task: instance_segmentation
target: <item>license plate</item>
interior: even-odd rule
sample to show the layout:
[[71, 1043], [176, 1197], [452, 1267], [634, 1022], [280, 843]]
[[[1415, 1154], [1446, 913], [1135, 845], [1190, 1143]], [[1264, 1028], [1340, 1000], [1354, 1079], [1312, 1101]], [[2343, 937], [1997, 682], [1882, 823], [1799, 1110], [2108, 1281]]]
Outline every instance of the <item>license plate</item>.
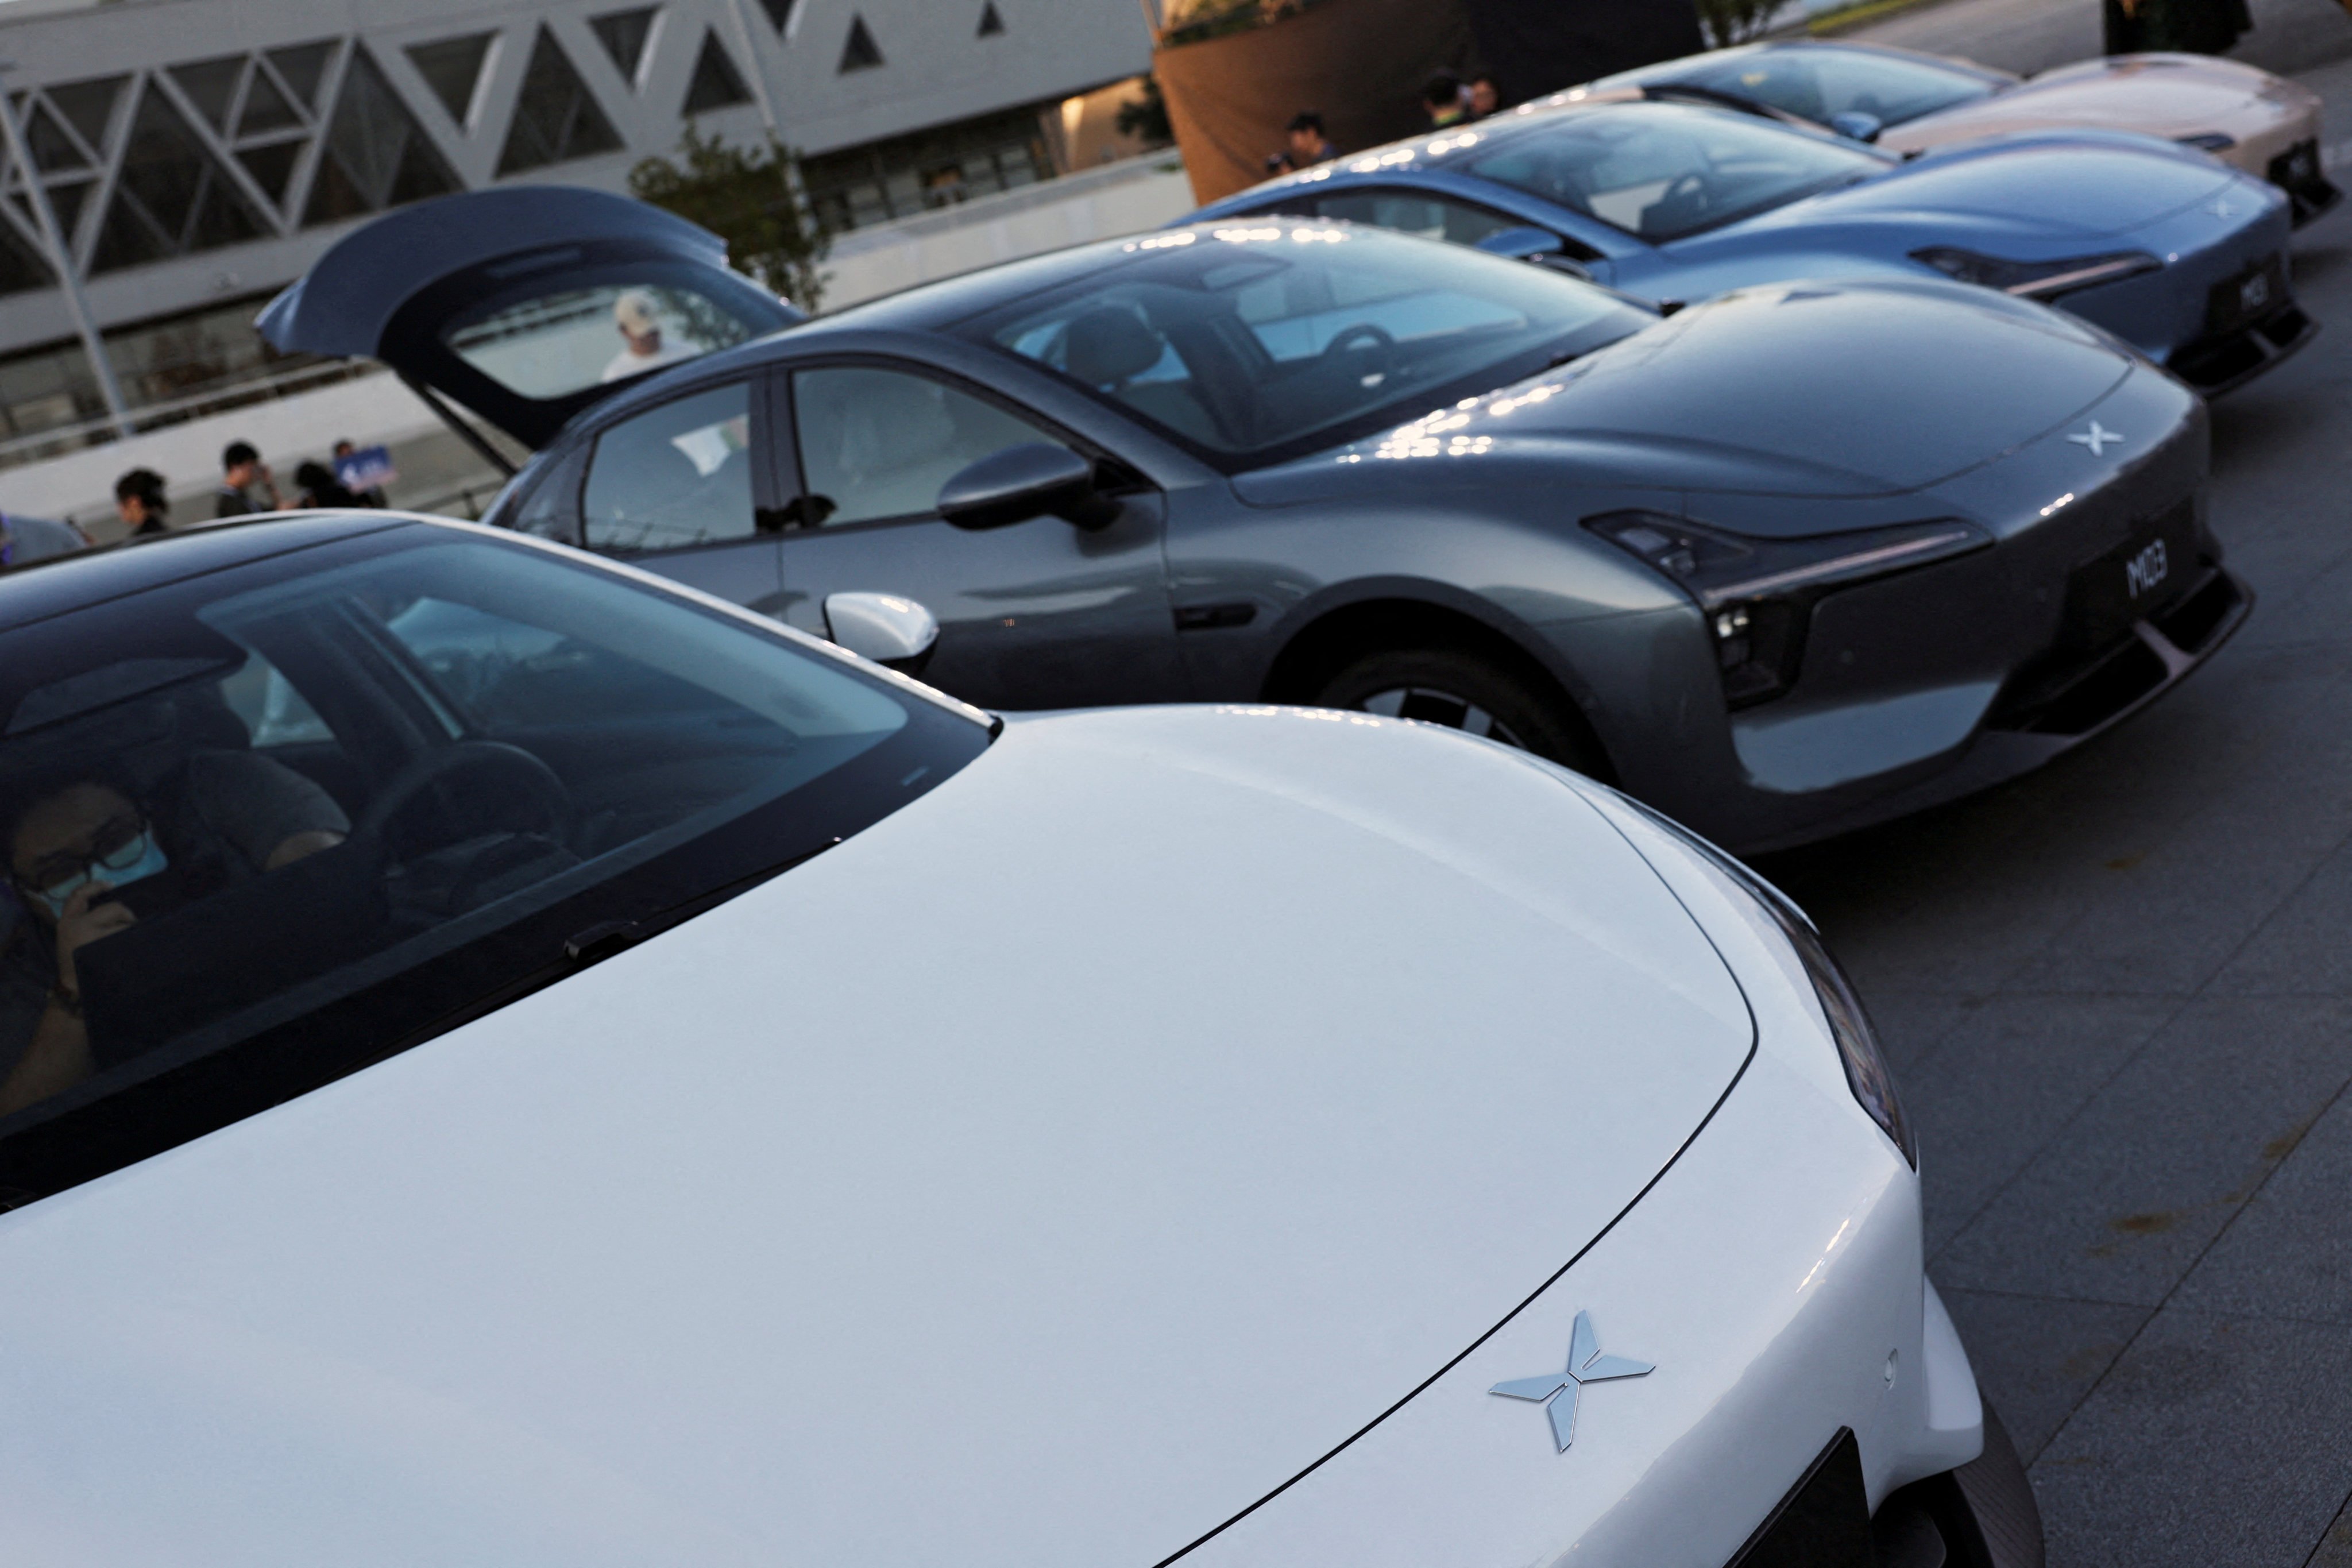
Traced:
[[2216, 333], [2229, 331], [2263, 318], [2288, 300], [2283, 259], [2274, 255], [2259, 261], [2237, 276], [2214, 286], [2209, 300], [2208, 331]]
[[2124, 542], [2075, 569], [2069, 584], [2068, 640], [2083, 647], [2101, 646], [2126, 633], [2132, 625], [2166, 606], [2189, 586], [2196, 568], [2193, 503], [2184, 502], [2159, 517], [2141, 523]]

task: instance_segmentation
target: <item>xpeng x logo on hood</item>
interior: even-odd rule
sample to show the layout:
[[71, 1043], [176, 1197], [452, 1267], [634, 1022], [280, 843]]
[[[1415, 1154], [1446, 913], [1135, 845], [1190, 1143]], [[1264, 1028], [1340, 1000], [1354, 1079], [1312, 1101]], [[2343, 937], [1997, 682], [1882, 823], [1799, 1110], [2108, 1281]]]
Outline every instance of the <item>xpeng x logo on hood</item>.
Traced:
[[2071, 442], [2084, 446], [2095, 458], [2104, 455], [2104, 448], [2106, 444], [2123, 442], [2126, 437], [2103, 426], [2097, 420], [2094, 419], [2085, 431], [2070, 434], [2066, 438]]
[[1589, 1383], [1644, 1375], [1654, 1370], [1654, 1364], [1601, 1352], [1588, 1313], [1580, 1310], [1574, 1321], [1569, 1365], [1564, 1372], [1539, 1377], [1509, 1381], [1492, 1386], [1489, 1394], [1546, 1404], [1559, 1450], [1564, 1453], [1573, 1443], [1580, 1385]]

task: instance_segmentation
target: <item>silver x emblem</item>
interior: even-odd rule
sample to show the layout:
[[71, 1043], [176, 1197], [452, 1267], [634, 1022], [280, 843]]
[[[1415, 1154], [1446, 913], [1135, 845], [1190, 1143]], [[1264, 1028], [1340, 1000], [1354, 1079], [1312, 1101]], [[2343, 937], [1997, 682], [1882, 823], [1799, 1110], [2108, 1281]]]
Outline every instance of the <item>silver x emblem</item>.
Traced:
[[2122, 442], [2126, 437], [2105, 427], [2095, 418], [2086, 431], [2070, 434], [2067, 440], [2086, 447], [2094, 457], [2103, 456], [2105, 444]]
[[1564, 1372], [1539, 1377], [1509, 1381], [1492, 1386], [1489, 1394], [1547, 1404], [1559, 1451], [1565, 1452], [1572, 1445], [1580, 1385], [1592, 1382], [1644, 1375], [1654, 1370], [1654, 1364], [1601, 1352], [1587, 1312], [1580, 1310], [1574, 1321], [1569, 1365]]

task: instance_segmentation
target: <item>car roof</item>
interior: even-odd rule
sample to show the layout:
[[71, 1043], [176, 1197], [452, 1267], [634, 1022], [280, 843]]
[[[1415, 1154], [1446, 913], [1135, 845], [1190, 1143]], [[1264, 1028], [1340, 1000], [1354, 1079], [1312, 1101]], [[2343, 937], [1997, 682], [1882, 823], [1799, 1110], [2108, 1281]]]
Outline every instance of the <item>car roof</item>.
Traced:
[[0, 574], [0, 633], [193, 577], [327, 543], [399, 528], [438, 525], [438, 520], [374, 509], [259, 515], [207, 524], [32, 563]]

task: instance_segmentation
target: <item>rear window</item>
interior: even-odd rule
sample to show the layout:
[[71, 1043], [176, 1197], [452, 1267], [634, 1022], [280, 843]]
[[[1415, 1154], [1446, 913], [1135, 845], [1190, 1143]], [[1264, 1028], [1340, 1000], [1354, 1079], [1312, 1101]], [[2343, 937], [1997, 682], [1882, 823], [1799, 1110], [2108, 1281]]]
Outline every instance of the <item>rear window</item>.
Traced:
[[596, 386], [631, 380], [750, 340], [765, 328], [735, 313], [709, 294], [680, 281], [645, 279], [561, 289], [457, 317], [442, 332], [443, 344], [458, 359], [514, 394], [536, 401], [551, 401]]
[[351, 1071], [541, 986], [817, 853], [936, 785], [987, 745], [984, 724], [756, 624], [529, 545], [417, 526], [350, 540], [119, 600], [0, 636], [0, 1190], [19, 1201], [85, 1179]]

